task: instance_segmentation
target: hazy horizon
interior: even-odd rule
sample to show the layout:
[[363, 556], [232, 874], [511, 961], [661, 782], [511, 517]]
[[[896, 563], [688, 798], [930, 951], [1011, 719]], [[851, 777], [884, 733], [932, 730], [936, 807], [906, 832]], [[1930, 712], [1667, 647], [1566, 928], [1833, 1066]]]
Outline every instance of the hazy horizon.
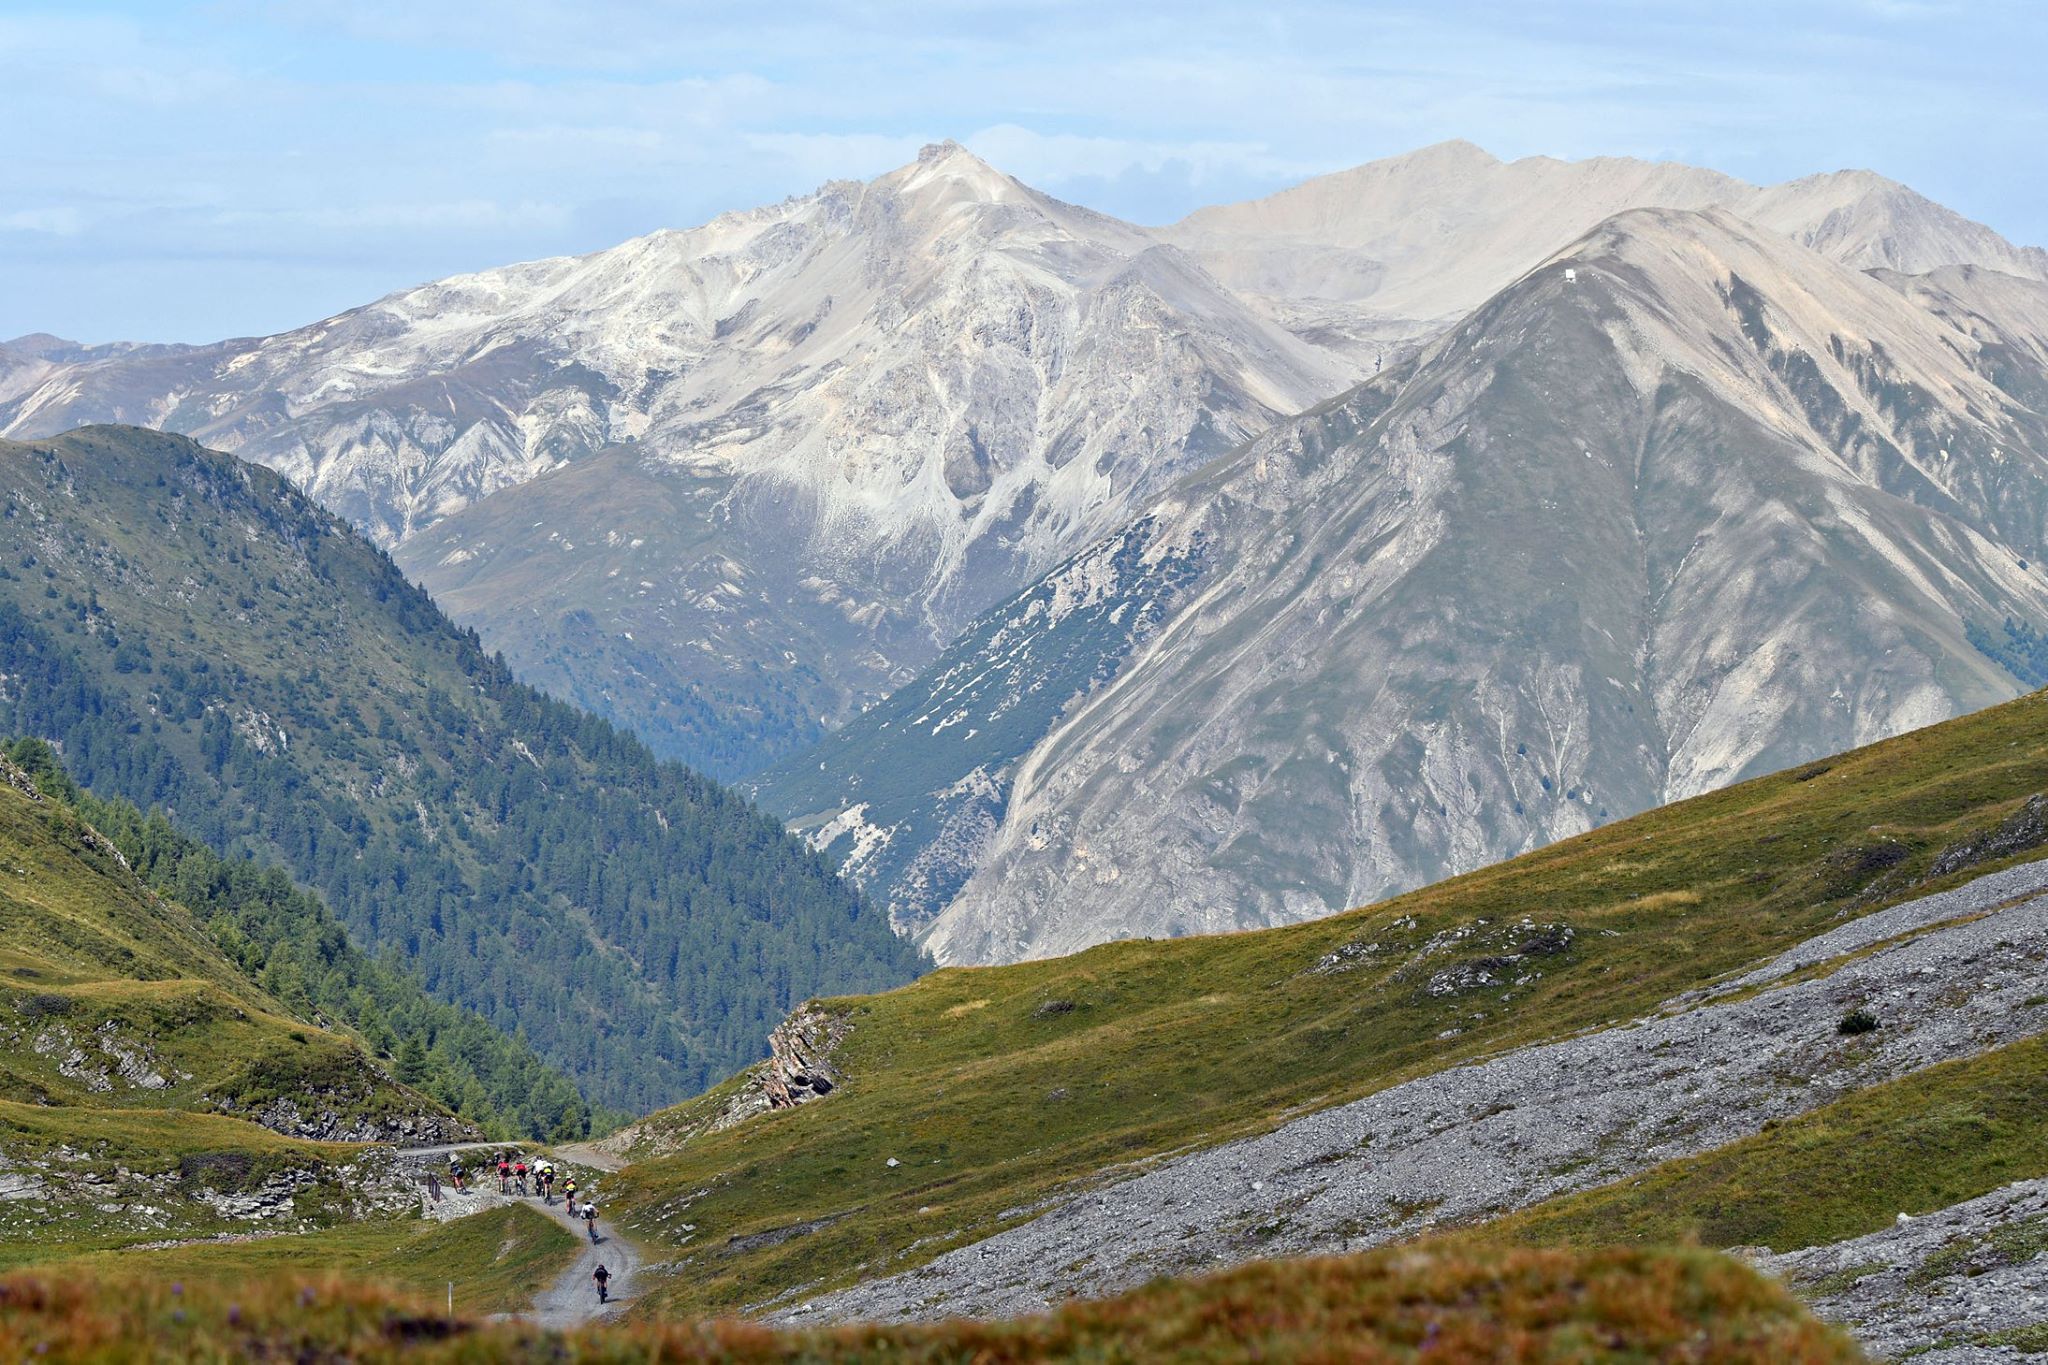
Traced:
[[2014, 169], [2037, 163], [2048, 114], [2033, 87], [2048, 20], [2026, 4], [1887, 0], [1812, 0], [1795, 6], [1674, 4], [1652, 13], [1594, 0], [1535, 15], [1484, 0], [1357, 7], [1295, 0], [1254, 13], [1219, 5], [1092, 7], [1072, 3], [864, 6], [856, 22], [826, 5], [792, 5], [765, 19], [725, 5], [677, 19], [644, 4], [452, 1], [436, 5], [90, 0], [70, 5], [10, 4], [0, 18], [0, 121], [12, 129], [9, 181], [0, 196], [0, 338], [44, 331], [83, 341], [202, 341], [292, 328], [421, 281], [535, 257], [579, 253], [892, 168], [947, 136], [1040, 190], [1148, 224], [1431, 143], [1464, 138], [1500, 157], [1618, 155], [1687, 162], [1763, 183], [1851, 167], [1888, 175], [2024, 244], [2048, 244], [2048, 185]]

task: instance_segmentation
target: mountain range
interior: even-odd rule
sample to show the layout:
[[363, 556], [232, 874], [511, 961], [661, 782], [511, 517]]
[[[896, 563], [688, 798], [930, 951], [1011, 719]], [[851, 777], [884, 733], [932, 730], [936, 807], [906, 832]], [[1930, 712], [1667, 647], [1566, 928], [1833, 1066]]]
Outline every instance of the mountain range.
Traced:
[[2014, 695], [2023, 679], [2007, 668], [2048, 615], [2039, 568], [2048, 259], [1867, 171], [1757, 187], [1709, 170], [1623, 159], [1505, 161], [1453, 142], [1149, 229], [1057, 202], [944, 143], [898, 171], [596, 253], [450, 278], [283, 335], [196, 347], [75, 348], [45, 337], [11, 343], [0, 377], [0, 426], [23, 435], [106, 418], [166, 425], [277, 468], [361, 527], [528, 680], [610, 716], [711, 774], [744, 777], [948, 962], [1056, 952], [1111, 937], [1266, 924], [1329, 912], [1740, 777]]

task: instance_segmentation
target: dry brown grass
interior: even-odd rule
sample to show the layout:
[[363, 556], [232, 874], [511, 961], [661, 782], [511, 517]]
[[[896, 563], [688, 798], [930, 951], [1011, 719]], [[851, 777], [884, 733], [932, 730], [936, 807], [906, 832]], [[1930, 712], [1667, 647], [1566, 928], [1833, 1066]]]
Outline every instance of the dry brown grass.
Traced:
[[388, 1290], [339, 1282], [265, 1281], [237, 1293], [223, 1287], [20, 1277], [0, 1282], [0, 1359], [76, 1362], [258, 1360], [460, 1362], [976, 1362], [991, 1365], [1041, 1361], [1560, 1362], [1690, 1362], [1694, 1365], [1845, 1365], [1863, 1358], [1844, 1336], [1812, 1319], [1784, 1290], [1733, 1259], [1697, 1250], [1500, 1250], [1435, 1244], [1346, 1258], [1261, 1263], [1201, 1280], [1160, 1282], [1115, 1299], [1069, 1305], [1057, 1313], [1018, 1322], [856, 1327], [797, 1333], [734, 1322], [626, 1326], [562, 1336], [527, 1327], [450, 1319]]

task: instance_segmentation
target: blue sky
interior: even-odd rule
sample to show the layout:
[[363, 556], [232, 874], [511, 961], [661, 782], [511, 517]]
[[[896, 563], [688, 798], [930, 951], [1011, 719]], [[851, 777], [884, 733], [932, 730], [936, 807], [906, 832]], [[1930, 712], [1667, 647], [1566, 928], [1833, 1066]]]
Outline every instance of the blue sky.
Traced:
[[1888, 173], [2025, 243], [2048, 244], [2048, 3], [2032, 0], [1833, 0], [1516, 4], [1477, 0], [1348, 5], [1307, 0], [906, 4], [883, 0], [649, 4], [602, 0], [212, 0], [208, 3], [0, 0], [0, 337], [41, 330], [82, 339], [202, 340], [285, 329], [428, 278], [535, 256], [580, 251], [903, 164], [923, 142], [953, 136], [1025, 181], [1078, 202], [1148, 222], [1447, 138], [1465, 137], [1502, 156], [1622, 154], [1691, 161], [1761, 182], [1854, 165]]

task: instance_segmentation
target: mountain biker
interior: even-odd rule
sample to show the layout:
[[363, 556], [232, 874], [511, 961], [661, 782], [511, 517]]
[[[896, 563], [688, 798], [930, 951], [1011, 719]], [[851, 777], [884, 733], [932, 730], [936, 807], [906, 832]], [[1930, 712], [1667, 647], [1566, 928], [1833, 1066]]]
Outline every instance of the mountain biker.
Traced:
[[608, 1282], [611, 1274], [601, 1262], [594, 1271], [592, 1277], [595, 1282], [601, 1303], [608, 1302]]
[[569, 1216], [575, 1216], [577, 1208], [576, 1202], [577, 1184], [572, 1176], [566, 1180], [564, 1187], [565, 1200]]
[[524, 1195], [528, 1192], [527, 1179], [529, 1169], [526, 1162], [522, 1158], [513, 1165], [515, 1184], [518, 1193]]
[[451, 1153], [449, 1157], [450, 1176], [453, 1187], [458, 1191], [465, 1190], [464, 1171], [459, 1154]]
[[497, 1170], [500, 1183], [501, 1194], [509, 1193], [510, 1164], [506, 1157], [501, 1154], [497, 1164]]
[[585, 1220], [591, 1242], [594, 1246], [599, 1240], [596, 1228], [596, 1220], [598, 1216], [598, 1211], [593, 1203], [586, 1203], [582, 1208], [580, 1216]]

